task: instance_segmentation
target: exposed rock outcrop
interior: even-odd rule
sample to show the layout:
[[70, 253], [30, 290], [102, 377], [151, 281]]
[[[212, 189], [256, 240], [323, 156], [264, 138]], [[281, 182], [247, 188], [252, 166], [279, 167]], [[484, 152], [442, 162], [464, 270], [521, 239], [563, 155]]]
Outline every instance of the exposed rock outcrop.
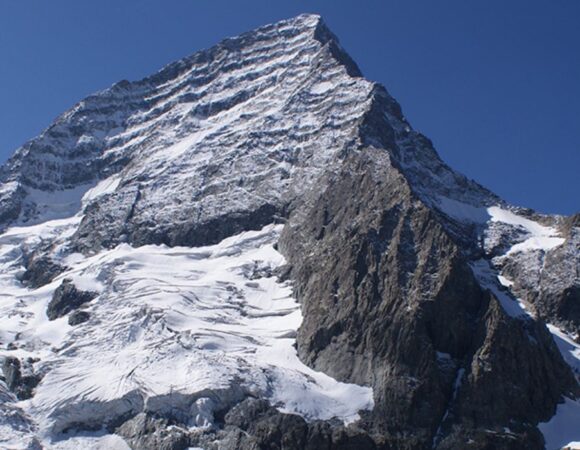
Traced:
[[252, 398], [248, 398], [235, 406], [225, 414], [222, 428], [218, 430], [209, 430], [205, 433], [193, 434], [191, 438], [192, 445], [198, 445], [209, 450], [349, 450], [370, 450], [389, 449], [383, 445], [377, 444], [368, 432], [355, 425], [346, 427], [339, 422], [329, 422], [317, 421], [308, 423], [301, 417], [297, 415], [281, 413], [270, 405], [267, 401]]
[[90, 315], [91, 314], [86, 311], [78, 310], [72, 312], [69, 316], [68, 321], [69, 325], [73, 326], [78, 325], [87, 321], [90, 319]]
[[34, 372], [32, 365], [34, 361], [30, 360], [26, 360], [23, 365], [20, 360], [15, 357], [9, 356], [4, 359], [2, 366], [2, 370], [5, 381], [8, 388], [11, 391], [21, 400], [25, 400], [31, 398], [34, 392], [34, 388], [38, 385], [42, 377]]
[[21, 281], [26, 285], [32, 288], [37, 288], [49, 283], [66, 269], [59, 264], [54, 262], [51, 257], [37, 251], [35, 254], [27, 258], [26, 265], [26, 270], [21, 277]]
[[124, 438], [132, 449], [153, 450], [186, 450], [189, 446], [189, 439], [187, 430], [178, 426], [163, 418], [156, 418], [142, 412], [116, 429], [116, 433]]
[[534, 305], [539, 315], [548, 322], [559, 325], [574, 335], [580, 335], [580, 257], [580, 228], [576, 223], [575, 216], [571, 216], [566, 222], [565, 231], [566, 239], [562, 245], [547, 251], [539, 250], [517, 253], [506, 258], [502, 265], [502, 273], [513, 282], [512, 289], [515, 294]]
[[[578, 395], [578, 385], [543, 325], [530, 319], [522, 320], [509, 317], [496, 300], [482, 289], [473, 275], [464, 251], [439, 219], [414, 193], [401, 172], [382, 150], [362, 148], [346, 159], [342, 170], [329, 179], [316, 200], [285, 229], [280, 246], [291, 262], [298, 295], [302, 302], [305, 319], [298, 336], [298, 351], [302, 358], [314, 367], [339, 379], [373, 386], [375, 398], [371, 429], [382, 430], [393, 448], [420, 448], [443, 443], [452, 424], [459, 424], [464, 436], [495, 430], [485, 439], [500, 448], [507, 442], [500, 431], [514, 422], [532, 424], [548, 419], [554, 412], [562, 394]], [[517, 436], [519, 448], [539, 448], [541, 440], [531, 426], [525, 426]]]
[[[55, 291], [50, 302], [49, 302], [46, 313], [49, 319], [52, 320], [62, 317], [94, 299], [99, 294], [95, 292], [79, 290], [70, 279], [65, 279], [59, 287]], [[74, 321], [77, 319], [68, 319]]]

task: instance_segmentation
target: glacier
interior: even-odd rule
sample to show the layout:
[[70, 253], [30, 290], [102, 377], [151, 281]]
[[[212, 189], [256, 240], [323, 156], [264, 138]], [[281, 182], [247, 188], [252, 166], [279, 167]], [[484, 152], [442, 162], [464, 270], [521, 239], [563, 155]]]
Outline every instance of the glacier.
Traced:
[[[214, 411], [224, 409], [249, 396], [266, 398], [283, 411], [302, 415], [310, 420], [337, 418], [346, 422], [357, 420], [359, 411], [373, 407], [372, 389], [339, 382], [304, 365], [298, 358], [293, 343], [302, 319], [290, 282], [279, 282], [275, 274], [284, 264], [284, 258], [273, 248], [281, 229], [281, 225], [268, 225], [261, 230], [241, 233], [212, 246], [192, 248], [148, 245], [136, 248], [125, 244], [89, 257], [73, 253], [65, 256], [63, 263], [74, 268], [58, 276], [52, 283], [35, 290], [23, 287], [17, 280], [22, 268], [15, 257], [20, 248], [42, 237], [70, 235], [79, 222], [79, 216], [66, 219], [50, 220], [36, 226], [11, 228], [1, 236], [1, 278], [0, 329], [3, 342], [15, 348], [9, 355], [35, 361], [35, 372], [45, 374], [32, 399], [12, 403], [38, 426], [37, 434], [47, 446], [53, 445], [51, 439], [75, 427], [100, 428], [119, 417], [144, 411], [186, 416], [190, 427], [212, 427]], [[64, 279], [71, 279], [79, 288], [95, 290], [100, 294], [85, 309], [92, 319], [80, 329], [67, 324], [66, 316], [49, 322], [45, 311], [52, 294]], [[0, 444], [26, 448], [27, 440], [10, 428], [2, 428]], [[81, 437], [75, 436], [71, 445], [83, 445]]]

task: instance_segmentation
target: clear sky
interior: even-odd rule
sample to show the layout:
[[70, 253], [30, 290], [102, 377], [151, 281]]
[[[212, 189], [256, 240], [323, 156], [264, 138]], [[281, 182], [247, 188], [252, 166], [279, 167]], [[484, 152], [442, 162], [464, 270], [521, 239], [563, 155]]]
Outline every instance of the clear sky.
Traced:
[[368, 78], [383, 83], [401, 104], [412, 125], [432, 139], [439, 153], [449, 164], [511, 202], [546, 212], [569, 214], [580, 210], [580, 0], [439, 0], [108, 0], [90, 1], [68, 0], [0, 0], [0, 161], [4, 161], [17, 147], [40, 132], [59, 114], [84, 97], [119, 80], [142, 78], [168, 63], [240, 32], [303, 12], [320, 13]]

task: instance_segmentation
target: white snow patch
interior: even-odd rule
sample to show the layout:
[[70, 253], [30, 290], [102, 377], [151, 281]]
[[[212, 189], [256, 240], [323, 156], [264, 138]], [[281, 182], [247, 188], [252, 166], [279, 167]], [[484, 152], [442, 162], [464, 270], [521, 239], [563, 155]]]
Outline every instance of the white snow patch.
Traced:
[[84, 194], [94, 186], [94, 183], [77, 186], [73, 189], [49, 191], [45, 191], [29, 188], [26, 189], [28, 194], [25, 201], [26, 205], [35, 207], [35, 214], [31, 219], [27, 220], [20, 219], [18, 224], [23, 225], [29, 225], [40, 224], [48, 221], [69, 218], [78, 213], [81, 209], [81, 200]]
[[565, 239], [560, 237], [550, 236], [533, 236], [522, 242], [514, 245], [510, 249], [506, 254], [507, 255], [518, 252], [521, 252], [533, 250], [542, 250], [546, 251], [556, 247], [564, 243]]
[[483, 224], [491, 222], [501, 222], [516, 227], [524, 229], [529, 235], [527, 239], [512, 246], [506, 255], [516, 252], [534, 250], [539, 249], [544, 250], [548, 250], [562, 244], [566, 240], [558, 235], [558, 231], [554, 228], [546, 226], [527, 218], [518, 215], [513, 212], [498, 206], [487, 207], [479, 207], [466, 203], [445, 197], [437, 196], [438, 208], [445, 214], [454, 219], [464, 222], [469, 222]]
[[315, 95], [320, 95], [325, 93], [329, 91], [334, 88], [335, 85], [332, 82], [324, 81], [313, 85], [310, 89], [310, 93], [314, 94]]
[[8, 182], [0, 184], [0, 195], [6, 195], [11, 193], [17, 189], [19, 185], [19, 183], [15, 181], [10, 181], [12, 182]]
[[522, 227], [532, 234], [537, 234], [539, 235], [549, 233], [551, 229], [531, 220], [516, 214], [511, 211], [502, 208], [498, 206], [492, 206], [487, 209], [491, 217], [491, 220], [495, 222], [501, 222], [512, 225]]
[[84, 432], [68, 439], [55, 442], [49, 445], [48, 448], [52, 450], [77, 450], [81, 449], [86, 450], [131, 450], [127, 443], [120, 436], [113, 434], [107, 434], [103, 432]]
[[553, 337], [564, 359], [571, 367], [577, 376], [580, 377], [580, 345], [556, 326], [549, 324], [547, 326]]
[[545, 251], [561, 245], [566, 240], [558, 235], [558, 231], [554, 228], [542, 225], [532, 220], [525, 218], [505, 209], [495, 206], [487, 209], [491, 217], [491, 222], [500, 222], [525, 229], [530, 235], [526, 240], [511, 247], [506, 254], [507, 255], [518, 252], [540, 249]]
[[85, 204], [102, 196], [114, 192], [120, 184], [121, 178], [115, 175], [101, 181], [95, 186], [87, 191], [82, 198], [82, 203]]
[[513, 286], [514, 282], [501, 275], [498, 275], [497, 278], [501, 285], [505, 287], [510, 288]]

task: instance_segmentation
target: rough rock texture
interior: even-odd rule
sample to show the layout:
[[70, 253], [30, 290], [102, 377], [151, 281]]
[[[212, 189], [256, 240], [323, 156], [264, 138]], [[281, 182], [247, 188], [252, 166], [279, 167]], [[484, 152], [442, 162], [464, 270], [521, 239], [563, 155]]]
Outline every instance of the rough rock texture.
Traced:
[[49, 319], [53, 320], [63, 316], [75, 310], [84, 304], [94, 299], [99, 293], [88, 291], [84, 291], [77, 289], [71, 279], [65, 279], [59, 287], [55, 291], [51, 300], [48, 305], [46, 313]]
[[[60, 191], [88, 190], [90, 184], [116, 173], [119, 180], [97, 198], [87, 200], [84, 218], [74, 238], [75, 249], [90, 252], [126, 241], [136, 244], [161, 243], [172, 245], [195, 245], [212, 244], [245, 229], [258, 229], [286, 213], [287, 207], [305, 191], [345, 147], [355, 134], [359, 118], [368, 106], [373, 85], [362, 78], [356, 65], [340, 47], [335, 37], [316, 16], [302, 16], [223, 41], [216, 46], [169, 65], [156, 74], [141, 81], [120, 83], [83, 101], [62, 116], [40, 136], [17, 151], [0, 173], [0, 179], [15, 192], [26, 192], [21, 208], [20, 220], [26, 223], [37, 221], [50, 202], [36, 195], [40, 189], [64, 196]], [[23, 195], [14, 193], [10, 203], [0, 203], [0, 213], [14, 203]]]
[[5, 384], [0, 381], [0, 429], [3, 433], [0, 433], [0, 446], [7, 449], [20, 448], [28, 450], [44, 450], [38, 438], [34, 437], [35, 425], [32, 419], [23, 412], [20, 408], [15, 405], [15, 398], [14, 394], [8, 391]]
[[222, 413], [221, 422], [214, 427], [192, 429], [174, 418], [168, 419], [142, 413], [128, 420], [115, 430], [116, 434], [121, 435], [131, 448], [145, 449], [181, 450], [191, 447], [198, 447], [210, 450], [376, 450], [390, 448], [383, 443], [377, 444], [369, 433], [355, 425], [345, 426], [339, 422], [328, 422], [320, 421], [308, 422], [298, 415], [281, 413], [270, 405], [267, 401], [249, 397]]
[[87, 311], [77, 310], [72, 312], [69, 316], [68, 321], [69, 325], [73, 326], [78, 325], [87, 321], [90, 319], [90, 315]]
[[178, 426], [172, 424], [166, 419], [152, 417], [142, 412], [116, 429], [116, 433], [123, 437], [130, 447], [134, 449], [180, 450], [186, 450], [189, 446], [189, 439], [187, 430]]
[[209, 430], [205, 433], [191, 434], [191, 445], [198, 445], [209, 450], [326, 450], [334, 449], [339, 450], [375, 450], [388, 448], [381, 444], [377, 445], [368, 432], [356, 426], [345, 426], [339, 423], [334, 423], [318, 421], [308, 423], [301, 417], [297, 415], [280, 413], [266, 401], [249, 397], [235, 406], [225, 414], [223, 426], [220, 430]]
[[[436, 215], [414, 194], [400, 171], [385, 153], [371, 148], [362, 148], [346, 160], [341, 171], [329, 179], [318, 200], [285, 229], [280, 247], [294, 265], [293, 273], [299, 297], [302, 301], [305, 319], [298, 336], [298, 351], [302, 358], [314, 367], [339, 379], [373, 386], [376, 404], [373, 413], [373, 428], [388, 432], [388, 442], [398, 448], [418, 448], [439, 443], [452, 423], [461, 423], [464, 435], [489, 429], [499, 431], [513, 422], [536, 423], [551, 417], [562, 394], [576, 395], [579, 391], [575, 379], [562, 359], [544, 326], [530, 319], [525, 322], [510, 318], [493, 298], [479, 286], [462, 251]], [[524, 427], [518, 443], [530, 435], [529, 427]], [[536, 437], [523, 446], [537, 441]], [[496, 445], [501, 446], [499, 434]]]
[[580, 227], [577, 216], [568, 217], [563, 226], [566, 239], [563, 244], [546, 252], [541, 250], [513, 255], [503, 263], [502, 272], [508, 277], [514, 281], [513, 292], [520, 297], [533, 304], [541, 317], [547, 321], [561, 326], [576, 335], [580, 334], [580, 257]]
[[37, 288], [49, 283], [57, 276], [63, 272], [65, 268], [54, 262], [51, 257], [39, 253], [33, 255], [28, 257], [26, 263], [26, 270], [21, 277], [21, 281], [31, 288]]
[[15, 357], [6, 357], [2, 365], [2, 370], [5, 382], [9, 390], [13, 392], [21, 401], [32, 397], [35, 388], [41, 380], [41, 376], [33, 372], [32, 365], [34, 361], [26, 360], [24, 366], [19, 359]]
[[[82, 101], [18, 151], [0, 171], [0, 230], [18, 224], [0, 236], [0, 284], [9, 292], [0, 303], [4, 318], [0, 330], [8, 351], [40, 352], [47, 374], [34, 397], [31, 410], [53, 437], [67, 431], [108, 428], [137, 448], [184, 448], [188, 445], [230, 449], [411, 449], [442, 448], [537, 449], [544, 445], [537, 423], [549, 421], [561, 399], [579, 396], [578, 384], [542, 320], [578, 332], [580, 297], [580, 216], [554, 217], [511, 206], [475, 182], [452, 170], [440, 159], [429, 140], [411, 128], [398, 104], [381, 85], [367, 81], [318, 16], [304, 15], [235, 37], [174, 63], [142, 81], [121, 82]], [[301, 301], [304, 320], [297, 334], [298, 356], [310, 366], [341, 381], [373, 387], [374, 409], [350, 426], [281, 413], [261, 399], [249, 399], [230, 409], [246, 396], [271, 396], [288, 385], [319, 388], [312, 372], [307, 377], [289, 363], [294, 353], [263, 367], [250, 358], [261, 353], [270, 357], [279, 340], [294, 338], [297, 329], [285, 330], [296, 307], [288, 288], [263, 281], [276, 272], [293, 283], [294, 295]], [[57, 331], [37, 311], [53, 294], [48, 284], [64, 271], [108, 282], [86, 325]], [[65, 280], [47, 305], [50, 320], [71, 313], [68, 323], [77, 324], [88, 317], [77, 308], [95, 297]], [[244, 237], [239, 233], [273, 223], [285, 224], [278, 248], [288, 261], [286, 266], [277, 253], [263, 267], [240, 256], [269, 252], [273, 230]], [[9, 359], [4, 378], [16, 389], [23, 377], [19, 359]], [[226, 238], [241, 240], [211, 249], [173, 249], [161, 246], [205, 246]], [[164, 371], [179, 374], [179, 390], [169, 387]], [[96, 345], [104, 330], [112, 335], [110, 348]], [[115, 384], [100, 384], [104, 364]], [[262, 317], [280, 327], [273, 331], [256, 319]], [[68, 388], [66, 402], [53, 394]], [[210, 396], [212, 407], [195, 403]], [[185, 429], [195, 424], [198, 434]]]

